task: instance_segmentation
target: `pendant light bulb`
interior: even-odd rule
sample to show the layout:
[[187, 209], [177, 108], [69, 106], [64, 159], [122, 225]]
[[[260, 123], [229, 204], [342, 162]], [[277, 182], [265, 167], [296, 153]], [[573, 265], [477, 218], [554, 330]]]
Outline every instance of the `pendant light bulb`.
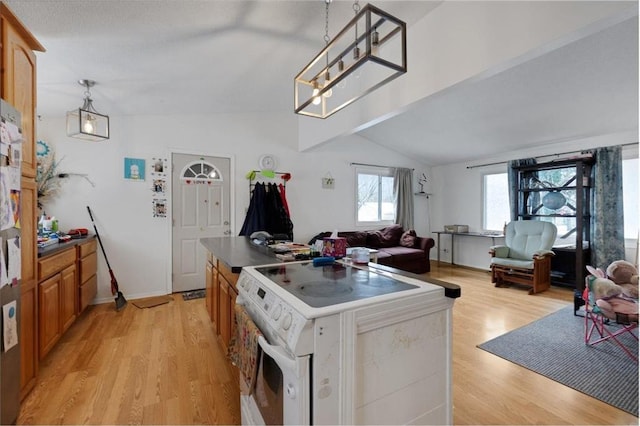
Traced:
[[89, 114], [87, 114], [87, 116], [83, 124], [83, 131], [86, 133], [93, 134], [95, 130], [94, 124], [95, 120], [95, 118]]
[[371, 44], [372, 52], [375, 56], [376, 55], [378, 54], [379, 46], [379, 33], [377, 32], [377, 28], [374, 27], [374, 30], [371, 35]]
[[320, 90], [317, 84], [317, 82], [314, 82], [314, 86], [312, 94], [313, 99], [312, 104], [315, 105], [319, 105], [321, 102], [321, 97], [317, 95], [319, 95]]

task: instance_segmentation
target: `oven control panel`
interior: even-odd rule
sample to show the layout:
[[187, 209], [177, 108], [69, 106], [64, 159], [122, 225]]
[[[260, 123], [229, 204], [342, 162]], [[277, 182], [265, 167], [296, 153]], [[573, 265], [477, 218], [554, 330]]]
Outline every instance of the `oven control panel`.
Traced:
[[298, 356], [309, 354], [313, 352], [313, 321], [305, 318], [272, 290], [269, 286], [278, 284], [264, 282], [247, 272], [245, 267], [240, 275], [237, 286], [243, 304], [255, 323], [270, 340], [277, 339], [293, 353]]

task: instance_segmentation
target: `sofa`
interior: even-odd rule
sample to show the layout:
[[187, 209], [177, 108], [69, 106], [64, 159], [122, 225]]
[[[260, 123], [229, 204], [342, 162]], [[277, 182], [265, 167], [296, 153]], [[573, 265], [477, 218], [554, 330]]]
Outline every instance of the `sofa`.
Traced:
[[[346, 237], [347, 247], [364, 247], [378, 250], [378, 263], [384, 265], [414, 273], [424, 273], [430, 271], [430, 250], [435, 244], [433, 238], [417, 236], [414, 230], [404, 230], [400, 224], [394, 224], [378, 230], [354, 231], [346, 231], [338, 232], [338, 237]], [[321, 232], [312, 238], [308, 244], [314, 244], [316, 240], [331, 236], [332, 232]]]

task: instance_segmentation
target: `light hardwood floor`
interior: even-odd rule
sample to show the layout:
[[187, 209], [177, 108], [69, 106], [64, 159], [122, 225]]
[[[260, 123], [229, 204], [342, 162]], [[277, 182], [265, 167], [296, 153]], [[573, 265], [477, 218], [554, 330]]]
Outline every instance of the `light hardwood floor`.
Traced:
[[[23, 403], [17, 424], [239, 424], [238, 388], [212, 332], [202, 299], [183, 301], [181, 295], [174, 295], [174, 302], [149, 309], [139, 309], [131, 304], [122, 312], [116, 313], [113, 303], [91, 307], [72, 327], [42, 363], [37, 386]], [[453, 312], [454, 323], [453, 372], [454, 398], [454, 423], [463, 424], [638, 424], [638, 418], [477, 348], [478, 344], [521, 326], [572, 303], [572, 290], [554, 287], [543, 293], [531, 296], [522, 288], [493, 288], [488, 273], [432, 262], [433, 271], [425, 275], [453, 282], [462, 286], [462, 297], [456, 300]]]

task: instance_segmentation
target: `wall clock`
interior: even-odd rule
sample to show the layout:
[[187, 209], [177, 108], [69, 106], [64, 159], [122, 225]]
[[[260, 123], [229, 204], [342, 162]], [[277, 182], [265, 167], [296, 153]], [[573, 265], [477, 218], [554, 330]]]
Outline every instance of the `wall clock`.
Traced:
[[276, 162], [274, 157], [272, 155], [266, 154], [261, 156], [259, 160], [260, 168], [263, 170], [275, 170], [276, 166]]

